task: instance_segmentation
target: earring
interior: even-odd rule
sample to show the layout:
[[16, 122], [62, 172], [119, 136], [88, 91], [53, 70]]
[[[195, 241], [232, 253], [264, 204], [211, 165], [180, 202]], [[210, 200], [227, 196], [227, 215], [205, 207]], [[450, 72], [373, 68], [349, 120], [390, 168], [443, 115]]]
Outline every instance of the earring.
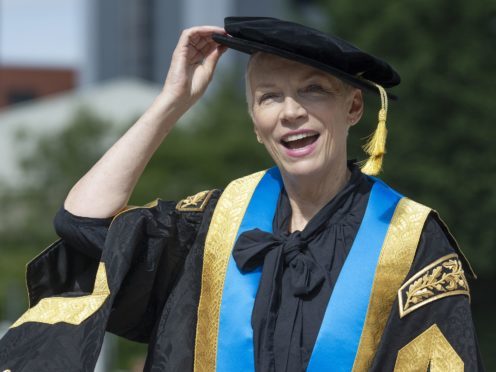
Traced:
[[263, 140], [260, 138], [258, 134], [256, 136], [258, 143], [263, 144]]

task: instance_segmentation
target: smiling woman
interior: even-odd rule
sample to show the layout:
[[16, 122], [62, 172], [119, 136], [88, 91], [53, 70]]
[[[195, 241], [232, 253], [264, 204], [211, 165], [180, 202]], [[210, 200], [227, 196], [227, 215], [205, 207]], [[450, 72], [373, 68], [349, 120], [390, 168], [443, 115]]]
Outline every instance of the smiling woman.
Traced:
[[[145, 370], [246, 371], [476, 371], [483, 370], [471, 318], [467, 277], [475, 276], [445, 225], [433, 210], [410, 200], [369, 174], [378, 174], [384, 154], [388, 89], [400, 83], [399, 76], [389, 64], [334, 36], [295, 23], [269, 18], [226, 18], [225, 29], [211, 26], [194, 27], [181, 33], [162, 92], [150, 108], [71, 190], [53, 223], [60, 239], [28, 264], [27, 273], [30, 308], [0, 341], [0, 370], [93, 370], [105, 331], [149, 344]], [[246, 74], [248, 107], [256, 135], [274, 160], [275, 167], [233, 181], [222, 190], [203, 191], [178, 202], [155, 201], [143, 207], [126, 207], [129, 197], [147, 162], [178, 120], [203, 94], [211, 80], [218, 60], [227, 47], [252, 55]], [[378, 129], [367, 144], [368, 160], [363, 168], [346, 158], [348, 130], [362, 118], [364, 89], [381, 95]]]
[[338, 79], [313, 67], [259, 51], [250, 61], [247, 77], [252, 95], [250, 110], [256, 135], [265, 146], [281, 172], [286, 189], [293, 198], [303, 194], [303, 199], [297, 201], [292, 198], [292, 222], [301, 221], [296, 226], [292, 226], [291, 230], [302, 230], [308, 222], [344, 185], [349, 180], [350, 172], [347, 167], [347, 137], [349, 128], [358, 122], [363, 112], [362, 90], [350, 86]]

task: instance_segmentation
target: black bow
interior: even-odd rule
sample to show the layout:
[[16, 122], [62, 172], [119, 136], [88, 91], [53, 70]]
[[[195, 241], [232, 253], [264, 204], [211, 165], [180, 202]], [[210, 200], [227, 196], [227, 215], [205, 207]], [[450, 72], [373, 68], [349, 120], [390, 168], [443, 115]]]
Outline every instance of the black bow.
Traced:
[[[308, 294], [321, 285], [327, 276], [319, 266], [308, 249], [306, 240], [302, 237], [302, 233], [298, 231], [290, 234], [272, 234], [256, 229], [243, 232], [239, 237], [233, 250], [233, 256], [239, 269], [244, 272], [253, 270], [263, 264], [262, 275], [252, 314], [252, 326], [254, 333], [255, 345], [259, 346], [255, 351], [256, 371], [274, 371], [274, 357], [260, 357], [260, 353], [271, 355], [272, 342], [281, 299], [283, 274], [285, 270], [290, 270], [290, 287], [295, 298], [291, 302], [291, 312], [295, 317], [302, 296]], [[288, 343], [287, 349], [289, 350], [289, 339], [282, 342]]]
[[285, 268], [290, 269], [291, 281], [291, 287], [295, 296], [305, 295], [309, 293], [324, 281], [325, 275], [322, 270], [317, 264], [310, 252], [306, 250], [307, 244], [299, 231], [290, 234], [280, 235], [276, 235], [262, 231], [258, 229], [247, 231], [240, 235], [233, 250], [233, 255], [237, 265], [241, 271], [251, 271], [263, 264], [262, 282], [260, 283], [260, 287], [265, 287], [269, 284], [273, 292], [280, 289], [280, 282], [278, 282]]

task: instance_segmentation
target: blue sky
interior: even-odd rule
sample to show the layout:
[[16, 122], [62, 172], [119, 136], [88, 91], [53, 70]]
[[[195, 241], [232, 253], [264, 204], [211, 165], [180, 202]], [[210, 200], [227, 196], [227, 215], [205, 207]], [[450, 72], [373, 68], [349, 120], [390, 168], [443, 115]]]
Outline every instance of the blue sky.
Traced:
[[84, 25], [84, 10], [85, 0], [0, 0], [0, 63], [4, 64], [72, 66], [77, 67], [83, 59], [84, 47], [83, 29]]

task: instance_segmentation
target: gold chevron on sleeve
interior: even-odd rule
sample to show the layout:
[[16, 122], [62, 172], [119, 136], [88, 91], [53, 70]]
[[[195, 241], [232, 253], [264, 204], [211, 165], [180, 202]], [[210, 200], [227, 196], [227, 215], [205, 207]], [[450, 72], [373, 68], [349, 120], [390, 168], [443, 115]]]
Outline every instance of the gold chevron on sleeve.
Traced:
[[434, 324], [402, 348], [399, 350], [395, 365], [394, 372], [428, 371], [435, 372], [442, 372], [446, 371], [455, 372], [464, 372], [464, 365], [463, 361], [442, 333], [438, 326]]
[[34, 306], [26, 311], [10, 328], [15, 328], [27, 322], [38, 322], [52, 325], [56, 323], [62, 322], [74, 325], [78, 325], [95, 313], [104, 303], [110, 294], [110, 290], [108, 286], [105, 264], [100, 262], [96, 275], [93, 293], [77, 297], [50, 297], [42, 299]]
[[459, 295], [466, 295], [470, 298], [469, 287], [461, 263], [456, 252], [442, 257], [421, 270], [404, 283], [398, 291], [398, 299], [400, 318], [431, 302], [448, 296]]

